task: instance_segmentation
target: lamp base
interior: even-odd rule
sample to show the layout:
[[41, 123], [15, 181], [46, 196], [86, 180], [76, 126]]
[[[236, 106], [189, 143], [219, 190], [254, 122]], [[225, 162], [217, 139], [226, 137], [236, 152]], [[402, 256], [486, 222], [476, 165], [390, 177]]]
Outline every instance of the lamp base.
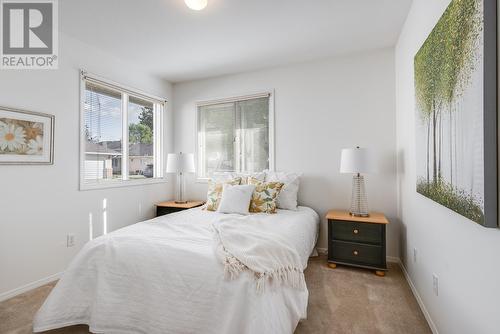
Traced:
[[177, 200], [173, 202], [176, 204], [186, 204], [189, 202], [187, 201], [177, 201]]
[[368, 217], [371, 216], [367, 213], [356, 213], [350, 212], [350, 215], [356, 217]]
[[368, 217], [369, 215], [366, 194], [365, 190], [364, 177], [358, 173], [358, 174], [353, 176], [351, 206], [349, 211], [352, 216], [363, 217]]

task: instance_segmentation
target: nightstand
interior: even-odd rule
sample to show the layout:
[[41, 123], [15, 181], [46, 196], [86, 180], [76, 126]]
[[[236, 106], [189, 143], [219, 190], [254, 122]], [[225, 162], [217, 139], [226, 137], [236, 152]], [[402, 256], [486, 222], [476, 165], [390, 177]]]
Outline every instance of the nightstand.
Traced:
[[158, 203], [156, 205], [156, 217], [172, 213], [189, 209], [201, 206], [206, 202], [200, 201], [189, 201], [186, 203], [176, 203], [173, 201], [168, 201], [164, 202]]
[[347, 265], [375, 270], [375, 274], [379, 276], [385, 276], [385, 271], [387, 271], [386, 260], [386, 226], [389, 222], [383, 214], [379, 213], [370, 213], [370, 217], [359, 217], [353, 216], [347, 211], [333, 210], [328, 212], [326, 217], [328, 221], [328, 263], [331, 268], [335, 268], [338, 264]]

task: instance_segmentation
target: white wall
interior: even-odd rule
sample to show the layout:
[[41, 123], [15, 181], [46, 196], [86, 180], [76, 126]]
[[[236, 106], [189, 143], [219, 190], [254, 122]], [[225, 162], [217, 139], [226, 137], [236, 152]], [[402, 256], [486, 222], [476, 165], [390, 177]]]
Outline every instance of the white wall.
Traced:
[[[454, 334], [467, 333], [498, 333], [500, 329], [499, 305], [500, 301], [500, 230], [484, 228], [415, 192], [415, 115], [413, 63], [414, 56], [443, 13], [450, 0], [414, 0], [413, 4], [395, 50], [396, 76], [398, 171], [398, 194], [399, 200], [398, 215], [401, 220], [402, 258], [407, 270], [439, 333], [450, 333]], [[439, 296], [433, 295], [432, 282], [433, 272], [439, 276]], [[413, 262], [413, 248], [417, 248], [417, 263]]]
[[[55, 115], [55, 160], [52, 166], [12, 166], [0, 165], [0, 299], [5, 298], [15, 289], [64, 270], [70, 260], [89, 238], [88, 225], [89, 212], [94, 215], [94, 236], [102, 234], [102, 201], [106, 197], [108, 205], [108, 231], [155, 216], [153, 203], [169, 198], [172, 193], [170, 183], [79, 192], [79, 69], [83, 68], [91, 72], [138, 89], [171, 99], [171, 84], [141, 72], [113, 57], [61, 34], [60, 39], [60, 68], [56, 70], [34, 70], [26, 71], [8, 70], [0, 71], [0, 105], [47, 113]], [[164, 122], [167, 127], [165, 143], [168, 150], [172, 150], [172, 117], [169, 110]], [[76, 237], [76, 247], [66, 248], [66, 233], [74, 233]]]
[[[339, 174], [340, 149], [347, 147], [361, 146], [372, 148], [380, 155], [382, 162], [379, 174], [366, 176], [370, 208], [384, 212], [391, 218], [396, 217], [395, 101], [393, 49], [385, 49], [365, 53], [351, 55], [315, 62], [183, 83], [174, 85], [175, 151], [193, 152], [195, 148], [195, 101], [275, 89], [275, 161], [277, 170], [304, 172], [299, 197], [300, 204], [312, 207], [323, 217], [330, 208], [348, 209], [351, 195], [351, 176]], [[392, 218], [388, 233], [388, 255], [398, 256], [398, 226]], [[188, 196], [193, 199], [202, 199], [206, 197], [206, 184], [194, 183], [193, 176], [187, 186]], [[326, 224], [323, 220], [319, 246], [327, 248]]]

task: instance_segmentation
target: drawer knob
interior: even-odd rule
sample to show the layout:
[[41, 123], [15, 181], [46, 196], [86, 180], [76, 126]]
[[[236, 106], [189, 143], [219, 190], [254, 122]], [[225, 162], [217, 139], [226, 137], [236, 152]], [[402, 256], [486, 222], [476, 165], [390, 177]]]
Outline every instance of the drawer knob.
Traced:
[[357, 250], [354, 250], [353, 253], [353, 255], [357, 256], [359, 253]]
[[358, 234], [359, 232], [359, 230], [358, 229], [354, 229], [353, 232], [354, 234]]

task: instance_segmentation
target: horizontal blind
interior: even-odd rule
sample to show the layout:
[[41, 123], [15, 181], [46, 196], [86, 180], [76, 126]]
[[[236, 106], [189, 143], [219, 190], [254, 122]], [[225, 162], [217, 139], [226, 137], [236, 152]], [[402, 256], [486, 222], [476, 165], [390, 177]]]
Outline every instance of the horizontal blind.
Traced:
[[200, 177], [209, 177], [215, 172], [226, 172], [230, 171], [243, 172], [251, 172], [260, 171], [269, 168], [269, 156], [270, 152], [269, 127], [270, 116], [269, 111], [270, 93], [263, 93], [221, 100], [199, 102], [197, 107], [198, 111], [198, 168]]
[[234, 97], [218, 99], [203, 101], [199, 101], [197, 102], [197, 106], [203, 106], [220, 104], [225, 103], [232, 103], [247, 100], [270, 97], [271, 93], [267, 92], [263, 93], [259, 93], [253, 94]]
[[239, 116], [239, 143], [238, 147], [240, 151], [239, 160], [240, 170], [246, 172], [259, 172], [269, 168], [269, 97], [262, 97], [262, 98], [240, 101], [236, 103], [236, 109]]
[[88, 181], [93, 181], [112, 180], [114, 175], [119, 175], [121, 171], [122, 139], [122, 124], [121, 93], [105, 87], [91, 83], [86, 83], [85, 88], [84, 113], [85, 139], [85, 163], [84, 161], [85, 172], [84, 179]]
[[86, 83], [98, 85], [102, 87], [108, 87], [109, 89], [118, 91], [150, 101], [156, 103], [167, 103], [166, 99], [131, 88], [120, 85], [108, 80], [106, 80], [90, 74], [82, 70], [81, 74], [83, 79]]
[[198, 107], [199, 134], [198, 137], [199, 153], [198, 157], [199, 167], [204, 175], [209, 175], [216, 171], [234, 171], [236, 167], [234, 164], [235, 114], [235, 103], [221, 103], [202, 106]]

